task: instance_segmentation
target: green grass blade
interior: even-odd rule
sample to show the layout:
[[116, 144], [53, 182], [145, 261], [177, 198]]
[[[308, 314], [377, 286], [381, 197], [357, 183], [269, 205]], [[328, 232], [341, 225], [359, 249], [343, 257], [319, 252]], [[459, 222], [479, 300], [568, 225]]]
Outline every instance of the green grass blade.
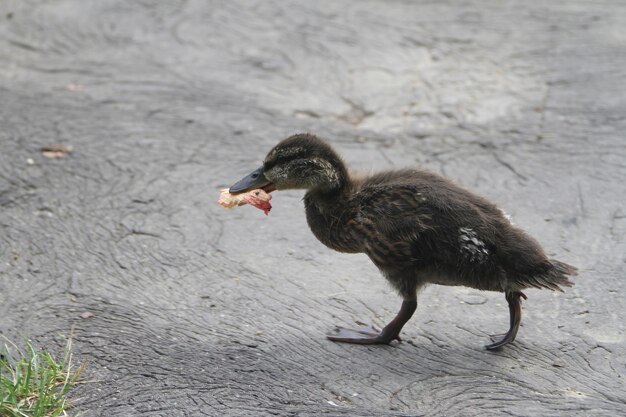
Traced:
[[6, 342], [0, 358], [0, 417], [44, 417], [67, 416], [66, 410], [71, 407], [71, 402], [67, 400], [67, 395], [78, 379], [84, 367], [73, 368], [71, 350], [71, 339], [67, 344], [62, 362], [56, 361], [53, 355], [47, 352], [37, 351], [30, 342], [26, 342], [26, 348], [22, 351], [13, 343], [6, 340], [14, 349], [10, 349]]

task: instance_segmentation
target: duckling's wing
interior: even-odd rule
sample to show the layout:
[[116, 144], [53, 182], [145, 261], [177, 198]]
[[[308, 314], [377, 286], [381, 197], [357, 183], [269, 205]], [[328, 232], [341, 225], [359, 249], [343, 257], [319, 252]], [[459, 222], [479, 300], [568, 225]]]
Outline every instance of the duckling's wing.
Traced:
[[389, 262], [396, 264], [413, 263], [417, 254], [420, 259], [425, 260], [437, 253], [442, 252], [440, 246], [446, 246], [445, 242], [436, 237], [441, 234], [442, 225], [437, 222], [437, 211], [424, 195], [418, 186], [409, 184], [380, 185], [370, 186], [361, 190], [355, 198], [356, 218], [367, 232], [366, 237], [369, 256], [379, 265]]
[[410, 184], [394, 184], [390, 185], [376, 185], [365, 188], [358, 193], [357, 212], [363, 220], [369, 222], [375, 229], [377, 234], [396, 240], [405, 239], [414, 240], [427, 233], [431, 233], [435, 228], [439, 228], [443, 225], [436, 222], [441, 215], [440, 211], [421, 186]]
[[377, 259], [382, 260], [386, 255], [395, 262], [409, 265], [413, 267], [432, 266], [454, 269], [469, 269], [486, 273], [486, 269], [493, 268], [498, 244], [497, 222], [505, 220], [498, 210], [495, 217], [497, 208], [479, 197], [474, 196], [461, 189], [450, 188], [446, 190], [434, 189], [431, 184], [421, 184], [416, 181], [411, 183], [376, 185], [371, 185], [362, 189], [358, 204], [358, 213], [361, 217], [361, 223], [370, 229], [368, 246]]

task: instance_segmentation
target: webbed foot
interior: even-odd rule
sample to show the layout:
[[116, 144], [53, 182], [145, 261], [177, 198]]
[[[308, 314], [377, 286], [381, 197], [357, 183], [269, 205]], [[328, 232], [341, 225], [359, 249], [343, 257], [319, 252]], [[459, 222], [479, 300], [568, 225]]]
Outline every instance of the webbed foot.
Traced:
[[[512, 336], [509, 332], [505, 334], [501, 335], [490, 335], [491, 340], [495, 342], [484, 347], [488, 350], [497, 350], [506, 345], [514, 341], [515, 337], [515, 335]], [[501, 336], [500, 340], [497, 336]]]
[[404, 299], [400, 310], [394, 319], [382, 330], [375, 326], [367, 326], [365, 325], [354, 328], [349, 328], [340, 326], [336, 326], [334, 334], [328, 334], [327, 338], [333, 341], [338, 342], [361, 344], [388, 344], [395, 340], [401, 341], [399, 334], [403, 326], [411, 317], [416, 310], [417, 304], [416, 299]]
[[349, 328], [341, 326], [336, 326], [333, 334], [327, 334], [327, 339], [337, 342], [360, 344], [389, 344], [394, 340], [402, 341], [397, 333], [395, 336], [391, 334], [385, 335], [381, 329], [374, 325], [364, 325], [359, 327]]

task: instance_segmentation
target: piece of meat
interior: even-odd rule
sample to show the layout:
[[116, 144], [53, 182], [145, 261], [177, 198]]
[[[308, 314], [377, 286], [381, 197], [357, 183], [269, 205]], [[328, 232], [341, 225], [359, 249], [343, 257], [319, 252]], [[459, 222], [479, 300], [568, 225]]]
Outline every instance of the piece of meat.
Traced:
[[234, 195], [229, 193], [228, 189], [222, 189], [218, 203], [222, 206], [228, 209], [237, 206], [241, 206], [247, 204], [249, 204], [263, 211], [267, 216], [272, 207], [269, 202], [272, 198], [271, 195], [266, 192], [262, 189], [257, 189], [244, 193]]

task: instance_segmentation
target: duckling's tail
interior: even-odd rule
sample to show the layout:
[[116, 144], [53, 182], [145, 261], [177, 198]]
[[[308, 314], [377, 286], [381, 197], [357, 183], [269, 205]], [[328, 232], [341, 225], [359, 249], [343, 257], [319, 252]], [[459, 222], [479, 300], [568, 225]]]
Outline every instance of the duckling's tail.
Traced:
[[[578, 269], [575, 267], [566, 263], [553, 259], [548, 260], [552, 265], [557, 273], [568, 276], [574, 276], [578, 275]], [[569, 282], [566, 277], [563, 278]], [[573, 285], [571, 281], [569, 286]]]
[[531, 286], [537, 288], [546, 288], [551, 290], [563, 292], [561, 286], [570, 287], [575, 284], [568, 279], [568, 276], [573, 276], [577, 275], [578, 271], [576, 267], [554, 259], [549, 259], [543, 270], [539, 274], [535, 275], [526, 282]]

